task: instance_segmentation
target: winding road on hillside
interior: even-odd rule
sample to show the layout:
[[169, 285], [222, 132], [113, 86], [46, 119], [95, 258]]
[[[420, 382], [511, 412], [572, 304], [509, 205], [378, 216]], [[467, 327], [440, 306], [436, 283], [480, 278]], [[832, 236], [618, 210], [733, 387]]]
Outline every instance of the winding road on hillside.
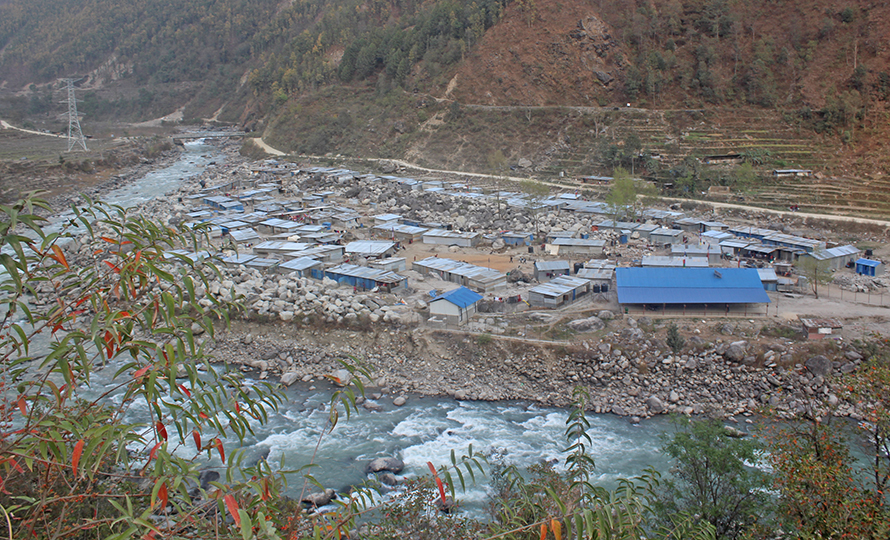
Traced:
[[0, 126], [4, 129], [10, 129], [15, 130], [26, 133], [44, 136], [62, 138], [67, 138], [67, 135], [60, 135], [22, 128], [17, 127], [10, 124], [4, 120], [0, 120]]
[[[664, 202], [692, 202], [699, 204], [708, 205], [715, 209], [723, 208], [740, 210], [750, 212], [758, 212], [782, 216], [802, 218], [824, 219], [832, 221], [874, 225], [890, 228], [890, 221], [831, 214], [823, 214], [777, 210], [760, 207], [712, 201], [666, 197], [659, 197]], [[522, 177], [492, 175], [490, 174], [428, 168], [401, 160], [386, 158], [361, 158], [362, 161], [375, 162], [386, 162], [410, 169], [437, 174], [444, 174], [494, 180], [507, 180], [515, 182], [521, 182], [529, 179]], [[259, 138], [251, 138], [250, 141], [271, 155], [284, 156], [289, 154], [272, 147]], [[562, 189], [567, 189], [566, 185], [541, 181], [545, 184]], [[311, 159], [329, 159], [329, 157], [321, 156], [303, 155]]]

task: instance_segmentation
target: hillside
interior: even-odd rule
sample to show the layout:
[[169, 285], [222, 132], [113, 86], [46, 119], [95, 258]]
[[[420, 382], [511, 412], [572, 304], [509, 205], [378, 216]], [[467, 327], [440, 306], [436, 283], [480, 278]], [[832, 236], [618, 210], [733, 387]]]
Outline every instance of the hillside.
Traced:
[[[509, 167], [539, 176], [606, 174], [619, 164], [653, 179], [671, 193], [689, 196], [715, 184], [728, 186], [754, 201], [777, 206], [802, 203], [820, 211], [837, 204], [890, 215], [887, 148], [890, 72], [890, 5], [866, 1], [609, 0], [562, 2], [554, 0], [478, 0], [470, 4], [447, 0], [199, 0], [145, 0], [139, 3], [104, 0], [8, 0], [0, 5], [0, 116], [50, 129], [59, 128], [58, 77], [78, 75], [85, 131], [110, 123], [164, 117], [228, 122], [263, 131], [268, 140], [285, 149], [304, 153], [405, 158], [430, 165], [488, 172]], [[758, 174], [784, 166], [814, 169], [823, 179], [798, 185], [765, 181]], [[716, 155], [738, 155], [727, 165], [709, 166], [701, 159]], [[754, 174], [740, 166], [741, 160], [753, 165]]]

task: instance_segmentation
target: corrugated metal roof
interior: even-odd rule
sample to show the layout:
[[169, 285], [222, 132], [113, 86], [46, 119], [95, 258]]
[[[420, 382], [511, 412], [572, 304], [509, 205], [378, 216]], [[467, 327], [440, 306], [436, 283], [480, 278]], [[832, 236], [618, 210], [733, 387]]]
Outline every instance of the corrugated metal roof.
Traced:
[[423, 236], [452, 238], [473, 239], [479, 236], [479, 233], [469, 232], [462, 232], [452, 231], [445, 229], [435, 229], [425, 232]]
[[430, 257], [420, 261], [416, 261], [412, 264], [439, 271], [446, 272], [481, 282], [491, 282], [506, 278], [504, 274], [486, 267], [482, 267], [445, 258]]
[[603, 247], [605, 244], [605, 240], [595, 239], [567, 238], [556, 238], [551, 243], [552, 245], [561, 246], [572, 246], [595, 247]]
[[570, 265], [568, 261], [539, 261], [534, 263], [535, 269], [539, 271], [560, 270], [566, 270], [570, 268]]
[[383, 224], [374, 226], [373, 229], [389, 232], [394, 232], [412, 235], [419, 235], [427, 231], [428, 229], [421, 227], [399, 224], [388, 224]]
[[461, 308], [466, 308], [482, 299], [483, 296], [463, 286], [443, 294], [432, 300], [432, 302], [440, 300], [445, 300]]
[[325, 273], [330, 273], [388, 283], [398, 283], [408, 279], [393, 272], [369, 267], [365, 267], [349, 264], [340, 264], [342, 265], [327, 269]]
[[576, 277], [583, 279], [599, 281], [610, 280], [614, 273], [614, 268], [583, 268], [578, 271]]
[[642, 259], [642, 267], [652, 267], [705, 268], [709, 266], [709, 262], [707, 257], [695, 257], [691, 256], [685, 257], [678, 256], [674, 257], [668, 256], [644, 256]]
[[307, 257], [300, 257], [280, 264], [279, 267], [287, 270], [298, 271], [306, 270], [306, 269], [322, 265], [321, 261]]
[[843, 246], [839, 246], [823, 250], [816, 251], [811, 254], [816, 260], [826, 260], [835, 258], [855, 256], [859, 254], [859, 249], [852, 245], [847, 245]]
[[757, 271], [762, 282], [773, 282], [777, 281], [778, 277], [774, 269], [772, 268], [758, 268]]
[[690, 245], [685, 244], [681, 245], [671, 245], [671, 251], [672, 255], [695, 255], [718, 254], [722, 253], [719, 246], [714, 246], [710, 244], [698, 245]]
[[876, 267], [883, 263], [879, 262], [881, 261], [876, 261], [863, 258], [861, 258], [856, 261], [857, 266], [858, 265], [862, 265], [872, 267]]
[[589, 280], [564, 276], [560, 276], [547, 283], [539, 285], [533, 288], [529, 289], [529, 293], [533, 293], [551, 297], [560, 296], [569, 293], [573, 290], [581, 288], [586, 288], [590, 286]]
[[665, 236], [676, 237], [684, 234], [684, 231], [676, 229], [670, 229], [662, 227], [652, 231], [650, 234], [650, 239], [652, 235], [653, 236]]
[[349, 243], [345, 247], [345, 252], [352, 253], [374, 255], [382, 255], [395, 246], [395, 243], [388, 241], [354, 241]]
[[769, 298], [764, 289], [758, 273], [755, 269], [729, 268], [714, 269], [686, 268], [620, 268], [616, 269], [618, 301], [622, 304], [715, 304], [770, 303]]

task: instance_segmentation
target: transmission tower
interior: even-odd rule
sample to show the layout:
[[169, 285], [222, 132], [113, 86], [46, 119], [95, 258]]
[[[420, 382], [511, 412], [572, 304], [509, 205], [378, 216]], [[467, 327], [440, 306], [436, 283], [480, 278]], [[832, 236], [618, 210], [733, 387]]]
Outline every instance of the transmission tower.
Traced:
[[67, 99], [61, 103], [68, 103], [68, 143], [67, 152], [71, 152], [75, 145], [80, 145], [84, 151], [88, 151], [84, 136], [81, 129], [77, 110], [74, 83], [81, 79], [68, 78], [63, 80], [67, 85]]

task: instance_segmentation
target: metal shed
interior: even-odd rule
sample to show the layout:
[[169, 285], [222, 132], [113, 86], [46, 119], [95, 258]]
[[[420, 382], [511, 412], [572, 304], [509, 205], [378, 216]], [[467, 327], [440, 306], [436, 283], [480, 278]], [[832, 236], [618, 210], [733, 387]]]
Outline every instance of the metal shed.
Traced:
[[455, 325], [464, 325], [476, 312], [476, 307], [478, 303], [483, 297], [479, 294], [465, 287], [462, 286], [458, 288], [442, 294], [430, 301], [429, 305], [431, 318], [439, 319], [443, 320], [446, 324]]
[[671, 256], [675, 258], [706, 258], [710, 264], [720, 264], [723, 254], [719, 245], [703, 244], [698, 245], [678, 244], [671, 245]]
[[363, 267], [350, 264], [343, 264], [326, 270], [323, 275], [341, 284], [349, 285], [360, 289], [367, 290], [378, 288], [383, 291], [390, 292], [407, 286], [408, 278], [395, 273], [368, 267]]
[[587, 280], [574, 277], [564, 276], [560, 276], [547, 283], [539, 285], [529, 290], [529, 304], [533, 307], [540, 307], [554, 309], [573, 302], [589, 293], [591, 289], [591, 282]]
[[548, 281], [562, 275], [570, 275], [571, 271], [570, 265], [568, 261], [561, 260], [559, 261], [539, 261], [534, 263], [533, 277], [540, 282]]
[[574, 254], [587, 257], [590, 256], [602, 255], [605, 244], [605, 240], [595, 239], [569, 238], [556, 238], [549, 246], [552, 253], [558, 253], [563, 255]]
[[837, 270], [848, 266], [853, 266], [860, 253], [859, 249], [852, 245], [847, 245], [815, 251], [806, 255], [812, 257], [818, 261], [824, 262], [829, 269]]
[[443, 280], [460, 284], [482, 293], [493, 291], [501, 288], [506, 287], [506, 275], [495, 270], [445, 258], [429, 257], [420, 261], [414, 261], [411, 268], [423, 275], [434, 275]]
[[685, 257], [679, 254], [678, 256], [644, 256], [641, 261], [642, 267], [662, 267], [685, 268], [707, 268], [709, 265], [708, 257], [692, 256]]
[[346, 254], [352, 256], [359, 256], [367, 258], [386, 258], [392, 256], [396, 250], [396, 243], [389, 241], [373, 241], [364, 240], [360, 241], [354, 241], [347, 244], [344, 247]]
[[324, 278], [324, 266], [321, 261], [307, 257], [302, 257], [289, 260], [278, 265], [277, 272], [285, 274], [296, 273], [298, 277], [303, 277], [312, 278], [320, 280]]
[[884, 266], [883, 262], [861, 258], [856, 261], [855, 265], [856, 273], [858, 274], [875, 277], [884, 274]]
[[502, 234], [501, 237], [506, 245], [521, 245], [530, 246], [534, 241], [534, 233], [518, 232], [509, 231]]
[[675, 244], [681, 242], [685, 231], [674, 229], [670, 229], [662, 227], [651, 232], [649, 237], [649, 241], [654, 244]]
[[482, 236], [478, 233], [472, 232], [464, 232], [464, 233], [442, 229], [433, 229], [423, 234], [423, 244], [450, 245], [455, 245], [463, 247], [475, 247], [479, 242]]

